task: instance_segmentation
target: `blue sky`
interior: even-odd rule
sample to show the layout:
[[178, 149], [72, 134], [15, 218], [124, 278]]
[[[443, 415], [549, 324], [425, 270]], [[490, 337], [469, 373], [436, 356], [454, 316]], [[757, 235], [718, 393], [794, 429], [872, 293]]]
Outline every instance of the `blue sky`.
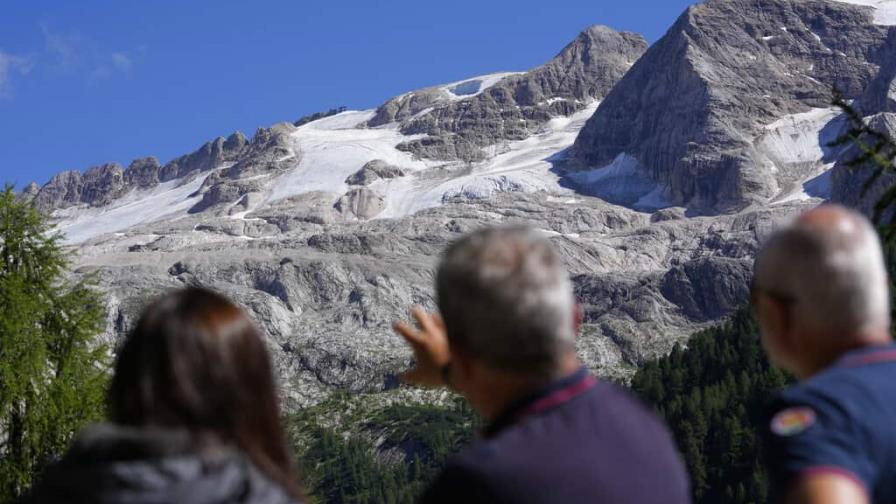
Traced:
[[127, 165], [133, 158], [154, 155], [164, 162], [194, 149], [209, 139], [239, 130], [250, 136], [256, 128], [333, 107], [370, 108], [401, 92], [490, 72], [528, 69], [547, 61], [587, 25], [600, 24], [641, 33], [651, 42], [659, 38], [690, 2], [677, 0], [454, 0], [445, 2], [356, 0], [235, 1], [30, 0], [4, 3], [0, 26], [0, 181], [22, 185], [33, 180], [42, 184], [56, 172], [114, 161]]

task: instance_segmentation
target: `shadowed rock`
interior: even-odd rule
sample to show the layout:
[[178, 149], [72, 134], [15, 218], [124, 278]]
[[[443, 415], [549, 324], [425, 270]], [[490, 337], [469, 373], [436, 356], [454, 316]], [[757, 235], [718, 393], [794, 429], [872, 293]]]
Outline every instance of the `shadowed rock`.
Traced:
[[388, 179], [405, 176], [404, 172], [401, 168], [389, 164], [382, 160], [372, 160], [364, 165], [359, 171], [354, 173], [347, 178], [345, 183], [349, 185], [354, 185], [367, 186], [380, 179]]
[[605, 167], [623, 153], [636, 159], [642, 172], [667, 189], [673, 205], [726, 211], [775, 196], [779, 187], [769, 162], [754, 148], [754, 140], [762, 131], [762, 127], [785, 115], [829, 106], [832, 86], [840, 87], [848, 97], [857, 97], [877, 71], [878, 51], [886, 34], [886, 28], [872, 24], [871, 8], [820, 0], [714, 0], [689, 7], [662, 39], [651, 47], [606, 98], [578, 136], [572, 151], [581, 169]]

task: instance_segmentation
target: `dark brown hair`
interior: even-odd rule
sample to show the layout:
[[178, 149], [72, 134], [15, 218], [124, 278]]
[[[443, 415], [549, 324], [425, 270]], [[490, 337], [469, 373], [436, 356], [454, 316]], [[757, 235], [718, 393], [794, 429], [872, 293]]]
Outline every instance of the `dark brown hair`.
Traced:
[[190, 431], [197, 440], [220, 442], [240, 449], [258, 469], [297, 499], [303, 497], [295, 464], [286, 446], [285, 434], [280, 419], [279, 402], [270, 358], [261, 336], [246, 313], [222, 295], [202, 288], [186, 288], [162, 296], [146, 309], [120, 349], [110, 389], [109, 401], [111, 418], [115, 423], [138, 427], [181, 428]]

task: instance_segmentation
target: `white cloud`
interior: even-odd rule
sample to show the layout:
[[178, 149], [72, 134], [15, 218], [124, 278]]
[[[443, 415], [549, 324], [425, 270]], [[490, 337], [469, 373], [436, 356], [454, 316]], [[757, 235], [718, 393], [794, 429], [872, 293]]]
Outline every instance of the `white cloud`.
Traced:
[[9, 96], [11, 92], [11, 80], [15, 74], [24, 75], [30, 72], [32, 66], [32, 62], [31, 58], [12, 54], [0, 50], [0, 98], [4, 98]]
[[40, 25], [44, 40], [44, 50], [55, 59], [55, 63], [60, 66], [67, 67], [75, 65], [80, 62], [83, 51], [83, 40], [77, 32], [64, 33], [53, 31], [44, 23]]
[[44, 40], [44, 52], [52, 66], [60, 70], [71, 72], [79, 72], [87, 76], [89, 82], [108, 79], [116, 74], [129, 74], [134, 66], [135, 60], [128, 51], [109, 51], [99, 46], [95, 41], [83, 37], [76, 31], [64, 32], [52, 30], [45, 24], [40, 25]]
[[112, 63], [115, 67], [121, 71], [126, 73], [130, 71], [133, 65], [132, 59], [128, 55], [126, 52], [113, 52], [111, 55], [111, 59]]

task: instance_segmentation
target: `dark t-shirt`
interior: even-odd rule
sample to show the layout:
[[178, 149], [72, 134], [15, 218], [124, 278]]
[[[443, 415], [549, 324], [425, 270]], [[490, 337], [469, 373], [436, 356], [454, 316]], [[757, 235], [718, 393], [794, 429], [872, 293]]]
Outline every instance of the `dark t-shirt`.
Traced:
[[848, 353], [827, 370], [783, 392], [772, 404], [764, 432], [765, 455], [770, 476], [773, 502], [783, 496], [793, 481], [802, 476], [822, 473], [837, 474], [854, 480], [865, 489], [873, 502], [896, 503], [896, 345], [869, 347]]
[[668, 431], [656, 417], [626, 392], [608, 383], [599, 382], [582, 370], [511, 406], [486, 432], [485, 436], [450, 461], [421, 499], [423, 503], [586, 503], [646, 504], [655, 503], [674, 504], [690, 502], [688, 478]]

